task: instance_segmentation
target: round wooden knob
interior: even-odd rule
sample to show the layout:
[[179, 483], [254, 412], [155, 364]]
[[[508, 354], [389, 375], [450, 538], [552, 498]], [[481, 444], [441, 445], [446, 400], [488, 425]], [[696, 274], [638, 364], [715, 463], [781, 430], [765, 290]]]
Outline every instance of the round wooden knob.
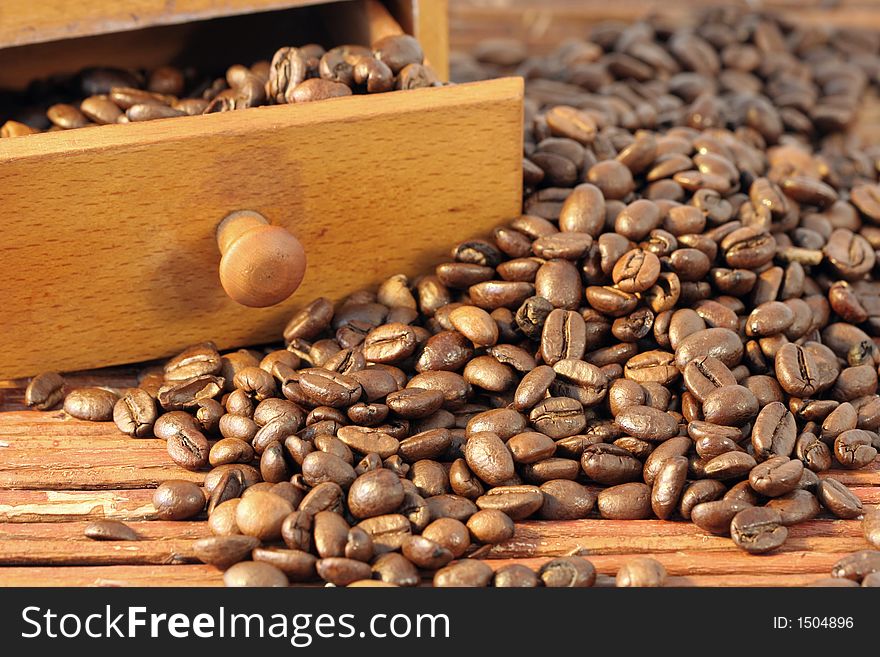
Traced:
[[217, 228], [216, 235], [218, 246], [222, 255], [219, 271], [222, 287], [231, 298], [240, 304], [252, 307], [265, 307], [279, 303], [291, 295], [301, 283], [305, 272], [306, 258], [303, 247], [299, 240], [283, 227], [270, 225], [261, 214], [251, 211], [238, 211], [229, 215], [221, 221]]

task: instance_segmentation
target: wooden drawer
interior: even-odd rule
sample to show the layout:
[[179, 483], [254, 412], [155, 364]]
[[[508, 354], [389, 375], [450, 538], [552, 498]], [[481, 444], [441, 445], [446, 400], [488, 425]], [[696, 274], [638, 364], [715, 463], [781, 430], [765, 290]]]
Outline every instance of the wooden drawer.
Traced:
[[[320, 294], [335, 299], [400, 272], [415, 275], [429, 271], [457, 240], [481, 233], [521, 211], [522, 82], [516, 78], [488, 82], [349, 97], [301, 105], [277, 105], [232, 112], [48, 133], [0, 140], [0, 203], [4, 218], [0, 256], [0, 378], [24, 377], [49, 368], [63, 371], [164, 357], [191, 343], [212, 338], [222, 348], [276, 341], [293, 311]], [[227, 298], [219, 283], [216, 225], [228, 212], [255, 209], [295, 235], [304, 246], [309, 264], [301, 288], [285, 302], [272, 308], [248, 309]], [[222, 3], [176, 2], [178, 8]]]

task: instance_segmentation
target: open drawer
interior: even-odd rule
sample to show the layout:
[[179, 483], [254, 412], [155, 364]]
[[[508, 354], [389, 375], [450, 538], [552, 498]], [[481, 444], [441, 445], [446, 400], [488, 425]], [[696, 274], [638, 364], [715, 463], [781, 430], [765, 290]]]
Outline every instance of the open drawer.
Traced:
[[[486, 232], [500, 221], [519, 214], [521, 205], [522, 80], [503, 80], [339, 98], [299, 105], [276, 105], [231, 112], [38, 134], [0, 140], [0, 203], [4, 216], [0, 247], [0, 378], [27, 376], [49, 368], [63, 371], [163, 357], [199, 340], [212, 339], [222, 348], [275, 341], [292, 312], [320, 294], [336, 299], [359, 288], [373, 286], [393, 273], [425, 274], [456, 241]], [[270, 308], [246, 308], [228, 298], [219, 284], [216, 226], [223, 217], [236, 210], [254, 210], [287, 229], [302, 242], [309, 263], [300, 289], [284, 303]], [[369, 35], [375, 25], [353, 26]]]

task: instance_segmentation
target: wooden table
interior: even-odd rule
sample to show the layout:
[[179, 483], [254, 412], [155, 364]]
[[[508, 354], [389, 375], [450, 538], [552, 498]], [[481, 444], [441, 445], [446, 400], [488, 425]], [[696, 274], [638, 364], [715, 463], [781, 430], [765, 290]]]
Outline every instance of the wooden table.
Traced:
[[[191, 543], [209, 533], [205, 521], [167, 522], [153, 520], [152, 489], [163, 480], [178, 477], [200, 482], [205, 475], [187, 472], [172, 464], [161, 440], [132, 439], [118, 433], [114, 425], [86, 423], [69, 418], [59, 411], [43, 413], [23, 410], [23, 381], [0, 382], [0, 585], [161, 586], [222, 586], [221, 572], [195, 562]], [[833, 564], [843, 555], [867, 547], [858, 521], [835, 520], [827, 516], [792, 528], [785, 547], [767, 556], [750, 556], [735, 548], [729, 539], [707, 535], [684, 521], [614, 521], [595, 519], [561, 522], [520, 522], [513, 540], [493, 548], [486, 558], [495, 567], [516, 560], [535, 567], [550, 557], [578, 552], [589, 557], [601, 574], [598, 585], [612, 585], [614, 572], [634, 554], [647, 554], [660, 560], [671, 574], [671, 586], [799, 586], [828, 575]], [[523, 38], [533, 47], [546, 50], [570, 35], [586, 36], [589, 25], [608, 18], [633, 20], [648, 7], [667, 3], [626, 0], [610, 3], [593, 0], [451, 0], [452, 48], [466, 49], [485, 36], [501, 34]], [[822, 0], [810, 0], [798, 10], [800, 18], [863, 26], [880, 25], [880, 11], [872, 0], [840, 0], [832, 13], [822, 9]], [[89, 520], [102, 517], [126, 520], [143, 538], [139, 542], [101, 543], [83, 538], [83, 528]], [[829, 473], [852, 488], [866, 505], [880, 505], [880, 461], [870, 468], [853, 472], [836, 470]], [[136, 382], [134, 369], [118, 368], [68, 377], [72, 385], [131, 386]], [[862, 112], [859, 131], [869, 140], [880, 138], [880, 104], [873, 99]], [[795, 0], [775, 0], [768, 5], [790, 6]], [[682, 11], [697, 1], [675, 4]]]
[[[171, 463], [161, 440], [133, 439], [118, 433], [113, 423], [88, 423], [68, 418], [62, 411], [40, 412], [22, 410], [23, 382], [0, 382], [0, 586], [179, 586], [221, 586], [222, 574], [212, 567], [196, 563], [191, 543], [210, 534], [205, 521], [168, 522], [153, 520], [152, 489], [164, 479], [179, 478], [200, 482], [205, 475], [185, 471]], [[735, 548], [729, 539], [706, 535], [694, 525], [681, 521], [613, 521], [597, 519], [560, 522], [520, 522], [513, 540], [493, 548], [486, 558], [492, 567], [515, 560], [536, 567], [550, 557], [577, 552], [589, 557], [601, 574], [599, 585], [612, 585], [614, 572], [633, 555], [646, 554], [661, 560], [671, 575], [671, 586], [801, 586], [827, 574], [841, 556], [867, 547], [858, 521], [843, 521], [824, 517], [792, 528], [789, 539], [781, 550], [766, 556], [750, 556]], [[128, 522], [143, 539], [136, 542], [95, 542], [83, 537], [84, 524], [95, 518], [112, 518]], [[880, 465], [879, 461], [871, 468], [855, 472], [835, 470], [831, 474], [852, 488], [865, 504], [880, 505]], [[133, 369], [119, 368], [68, 377], [73, 385], [101, 384], [122, 387], [135, 384]]]

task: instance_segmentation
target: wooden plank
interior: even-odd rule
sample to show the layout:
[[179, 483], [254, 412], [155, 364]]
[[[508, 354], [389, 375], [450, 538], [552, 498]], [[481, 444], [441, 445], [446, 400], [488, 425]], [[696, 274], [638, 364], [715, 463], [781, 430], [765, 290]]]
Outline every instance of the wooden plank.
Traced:
[[[92, 545], [100, 543], [84, 537], [84, 529], [92, 522], [85, 520], [75, 520], [70, 522], [60, 523], [35, 522], [31, 523], [0, 523], [0, 540], [25, 542], [39, 540], [63, 541], [80, 544]], [[132, 528], [143, 541], [155, 541], [194, 540], [211, 535], [206, 521], [190, 520], [184, 521], [140, 520], [125, 523]]]
[[[0, 567], [0, 587], [78, 586], [133, 587], [170, 587], [174, 586], [211, 587], [223, 586], [222, 572], [210, 566], [192, 564], [172, 566], [140, 566], [124, 565], [108, 566], [52, 567], [37, 566], [25, 567]], [[761, 586], [765, 587], [804, 586], [828, 575], [828, 571], [781, 574], [772, 573], [757, 575], [741, 574], [671, 576], [667, 582], [668, 587], [710, 586], [717, 587]], [[613, 573], [598, 575], [596, 587], [608, 587], [614, 585]]]
[[0, 523], [65, 522], [86, 519], [106, 518], [120, 520], [143, 520], [155, 517], [155, 509], [151, 502], [153, 489], [90, 491], [15, 490], [0, 489]]
[[215, 587], [223, 585], [221, 572], [210, 566], [199, 564], [170, 566], [130, 566], [48, 567], [0, 567], [0, 587], [31, 587], [68, 586], [91, 587], [95, 586], [112, 587], [130, 586], [135, 587], [174, 587], [178, 586]]
[[106, 0], [42, 0], [35, 2], [28, 0], [4, 0], [0, 5], [0, 48], [101, 34], [135, 30], [160, 25], [171, 25], [258, 11], [269, 11], [307, 5], [321, 4], [321, 0], [176, 0], [172, 3], [165, 0], [127, 0], [123, 3]]
[[[511, 78], [482, 83], [335, 99], [307, 105], [281, 105], [236, 112], [94, 128], [76, 133], [49, 133], [4, 141], [0, 172], [0, 187], [18, 190], [5, 200], [4, 242], [0, 350], [3, 354], [0, 377], [24, 376], [48, 368], [67, 370], [160, 357], [210, 337], [222, 348], [277, 340], [289, 314], [318, 295], [337, 298], [358, 288], [374, 286], [392, 273], [423, 273], [463, 236], [483, 233], [521, 210], [522, 80]], [[228, 299], [218, 284], [215, 226], [229, 211], [252, 208], [293, 233], [303, 242], [310, 264], [300, 290], [288, 301], [274, 308], [247, 309]]]
[[[688, 550], [676, 552], [650, 552], [639, 555], [653, 558], [663, 563], [669, 574], [674, 576], [719, 575], [762, 577], [766, 575], [800, 575], [804, 573], [830, 573], [832, 566], [841, 558], [850, 553], [845, 551], [821, 553], [798, 551], [779, 551], [762, 555], [752, 555], [739, 551], [726, 554], [722, 558], [699, 551]], [[613, 554], [609, 555], [587, 555], [599, 573], [613, 575], [623, 565], [633, 558], [633, 554]], [[494, 569], [513, 563], [518, 563], [537, 569], [553, 557], [530, 557], [526, 558], [484, 560]]]

